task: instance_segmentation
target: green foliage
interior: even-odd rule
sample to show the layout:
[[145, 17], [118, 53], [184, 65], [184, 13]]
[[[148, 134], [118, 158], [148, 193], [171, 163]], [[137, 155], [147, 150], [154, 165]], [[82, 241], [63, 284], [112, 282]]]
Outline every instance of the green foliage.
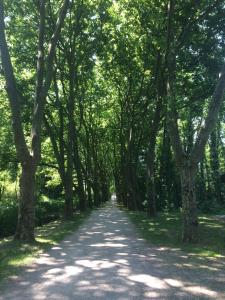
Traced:
[[[42, 199], [38, 201], [36, 208], [35, 221], [36, 226], [40, 226], [49, 222], [60, 219], [62, 217], [64, 208], [64, 199]], [[16, 229], [17, 219], [17, 206], [18, 202], [13, 198], [7, 198], [1, 199], [0, 206], [0, 238], [14, 234]]]
[[6, 204], [6, 201], [1, 201], [0, 208], [0, 237], [2, 237], [10, 235], [14, 233], [15, 231], [16, 226], [17, 222], [17, 207], [14, 203], [10, 203], [8, 200]]
[[43, 200], [38, 201], [38, 203], [36, 209], [36, 215], [35, 213], [36, 219], [36, 224], [37, 226], [41, 226], [42, 225], [58, 219], [61, 217], [62, 217], [64, 208], [64, 200], [62, 199], [56, 199], [58, 200], [52, 199], [47, 199], [43, 201]]
[[[40, 225], [60, 217], [64, 210], [64, 203], [69, 157], [68, 153], [70, 138], [68, 117], [71, 106], [69, 101], [72, 96], [74, 107], [72, 113], [73, 131], [77, 145], [78, 156], [73, 143], [72, 166], [73, 195], [75, 207], [80, 208], [78, 171], [74, 166], [74, 161], [78, 162], [82, 177], [82, 184], [89, 206], [98, 205], [109, 198], [109, 189], [117, 192], [118, 198], [128, 208], [146, 210], [148, 202], [146, 181], [147, 173], [147, 151], [154, 143], [151, 136], [153, 127], [158, 121], [153, 163], [157, 211], [178, 211], [182, 205], [179, 172], [176, 166], [167, 127], [168, 113], [165, 80], [166, 73], [167, 29], [166, 2], [157, 0], [83, 1], [77, 0], [71, 4], [59, 41], [53, 68], [54, 79], [48, 94], [45, 113], [45, 118], [50, 125], [51, 135], [47, 127], [46, 122], [42, 132], [42, 158], [36, 177], [36, 194], [37, 200], [36, 223]], [[174, 38], [177, 46], [176, 50], [176, 107], [179, 112], [178, 123], [185, 154], [188, 157], [204, 119], [224, 57], [224, 1], [218, 1], [217, 5], [205, 0], [197, 5], [192, 1], [177, 1], [174, 19]], [[12, 62], [17, 80], [18, 90], [24, 97], [20, 104], [23, 112], [22, 117], [26, 140], [30, 140], [30, 122], [32, 116], [36, 68], [37, 30], [39, 19], [36, 2], [26, 1], [16, 3], [5, 0], [6, 12], [6, 29]], [[6, 93], [4, 75], [0, 67], [0, 236], [11, 234], [15, 231], [20, 169], [16, 156], [11, 127], [11, 115]], [[199, 209], [205, 212], [212, 212], [219, 207], [225, 207], [225, 187], [220, 178], [225, 171], [225, 121], [224, 117], [225, 105], [223, 105], [216, 130], [211, 136], [202, 161], [198, 167], [196, 183], [197, 200]], [[47, 5], [46, 43], [50, 40], [61, 1], [50, 1]], [[158, 99], [162, 99], [160, 114], [155, 118]], [[178, 222], [175, 217], [169, 226]], [[164, 223], [163, 217], [157, 221]], [[154, 227], [156, 232], [160, 224]]]

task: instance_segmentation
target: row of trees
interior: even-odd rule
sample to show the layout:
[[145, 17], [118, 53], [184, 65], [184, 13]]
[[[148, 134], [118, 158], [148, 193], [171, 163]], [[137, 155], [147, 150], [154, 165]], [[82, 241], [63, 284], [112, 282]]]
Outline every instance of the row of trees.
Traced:
[[[191, 1], [183, 3], [176, 1], [170, 1], [159, 4], [154, 1], [122, 2], [117, 9], [125, 13], [116, 18], [118, 22], [115, 41], [117, 52], [114, 57], [113, 63], [113, 79], [119, 90], [119, 114], [120, 133], [118, 137], [119, 151], [117, 160], [116, 177], [117, 193], [121, 201], [131, 209], [141, 208], [143, 199], [146, 198], [149, 215], [155, 216], [159, 200], [162, 196], [159, 191], [162, 187], [164, 178], [166, 181], [167, 198], [173, 190], [172, 198], [179, 190], [182, 199], [171, 201], [176, 206], [182, 205], [183, 213], [183, 240], [189, 242], [196, 241], [198, 237], [197, 203], [195, 194], [196, 176], [203, 178], [199, 189], [205, 189], [206, 178], [202, 173], [209, 173], [203, 165], [203, 158], [209, 161], [212, 167], [214, 196], [222, 201], [220, 196], [221, 192], [219, 161], [219, 145], [215, 143], [217, 132], [211, 134], [210, 157], [204, 158], [206, 154], [205, 147], [210, 134], [216, 126], [218, 116], [222, 103], [224, 91], [224, 67], [220, 68], [224, 60], [224, 33], [222, 26], [223, 0], [212, 4], [207, 2], [195, 3]], [[165, 177], [156, 173], [156, 164], [160, 168], [164, 167]], [[140, 178], [145, 181], [144, 194], [140, 194]], [[160, 162], [157, 153], [163, 151], [164, 162]], [[175, 171], [166, 168], [174, 169], [174, 163], [171, 157], [171, 145], [176, 166]], [[158, 148], [163, 139], [164, 144], [162, 150]], [[158, 190], [156, 194], [156, 179], [158, 183]], [[181, 180], [181, 185], [177, 176], [177, 171]], [[117, 67], [119, 71], [114, 72]]]
[[[0, 111], [4, 129], [1, 135], [1, 170], [10, 169], [15, 161], [20, 164], [20, 193], [18, 226], [15, 237], [22, 240], [34, 240], [34, 219], [36, 195], [35, 179], [42, 167], [47, 174], [54, 169], [59, 175], [65, 198], [65, 217], [70, 218], [74, 210], [74, 194], [79, 200], [76, 209], [85, 210], [108, 199], [110, 188], [115, 188], [119, 201], [130, 209], [146, 209], [150, 217], [156, 216], [158, 210], [183, 208], [183, 239], [186, 243], [198, 240], [198, 224], [197, 209], [223, 205], [224, 199], [222, 183], [224, 166], [224, 139], [223, 100], [225, 84], [224, 49], [225, 33], [223, 27], [224, 1], [168, 1], [147, 0], [121, 1], [82, 0], [72, 1], [24, 1], [22, 6], [4, 0], [5, 14], [0, 0], [0, 46], [2, 66], [0, 85], [6, 84], [6, 92], [2, 89], [0, 95]], [[9, 108], [4, 104], [7, 97], [9, 101], [15, 148], [11, 144], [12, 139], [9, 127]]]

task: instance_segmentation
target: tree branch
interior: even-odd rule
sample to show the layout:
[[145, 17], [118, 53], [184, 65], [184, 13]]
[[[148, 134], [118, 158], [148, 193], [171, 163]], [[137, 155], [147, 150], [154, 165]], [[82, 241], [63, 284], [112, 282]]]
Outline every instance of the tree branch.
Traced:
[[191, 162], [197, 166], [197, 164], [202, 158], [204, 153], [204, 149], [210, 134], [214, 128], [216, 124], [218, 117], [219, 111], [222, 103], [225, 90], [225, 64], [224, 64], [221, 71], [219, 80], [216, 86], [212, 99], [211, 103], [210, 103], [206, 119], [205, 120], [205, 125], [201, 128], [198, 136], [191, 153]]
[[21, 118], [20, 103], [20, 97], [17, 88], [16, 80], [14, 74], [13, 68], [10, 57], [9, 51], [6, 40], [5, 32], [4, 15], [4, 11], [3, 0], [0, 0], [0, 47], [2, 63], [5, 78], [6, 82], [6, 89], [8, 96], [10, 104], [12, 117], [12, 124], [15, 143], [16, 148], [17, 156], [20, 162], [26, 161], [30, 156], [28, 148], [25, 139], [22, 124]]
[[[65, 0], [60, 10], [54, 33], [53, 34], [49, 46], [48, 54], [45, 63], [46, 61], [45, 79], [41, 87], [38, 98], [36, 98], [36, 104], [34, 110], [32, 126], [31, 134], [32, 136], [32, 150], [34, 159], [36, 163], [40, 160], [41, 131], [41, 127], [44, 113], [44, 110], [47, 94], [51, 84], [52, 79], [53, 67], [53, 62], [55, 54], [57, 42], [58, 41], [61, 30], [69, 5], [70, 0]], [[39, 27], [40, 32], [39, 37], [41, 34], [42, 26]], [[40, 14], [44, 11], [40, 10]], [[41, 15], [41, 21], [43, 18]]]
[[174, 1], [170, 0], [168, 4], [168, 8], [167, 39], [167, 48], [165, 57], [165, 61], [167, 69], [167, 80], [166, 84], [168, 103], [168, 120], [167, 120], [170, 137], [171, 144], [175, 155], [176, 160], [180, 168], [184, 160], [185, 155], [182, 144], [179, 132], [177, 121], [177, 116], [174, 89], [173, 85], [175, 80], [175, 72], [176, 66], [174, 48], [174, 40], [173, 23], [174, 5]]

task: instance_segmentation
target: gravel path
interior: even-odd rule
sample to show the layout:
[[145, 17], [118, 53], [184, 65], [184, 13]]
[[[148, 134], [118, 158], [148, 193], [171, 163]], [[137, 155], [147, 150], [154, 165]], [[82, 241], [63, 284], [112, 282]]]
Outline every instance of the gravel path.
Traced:
[[125, 213], [121, 211], [111, 202], [105, 207], [93, 212], [87, 221], [79, 230], [62, 241], [58, 246], [43, 254], [32, 265], [28, 267], [16, 278], [11, 279], [1, 288], [0, 299], [21, 300], [27, 299], [32, 300], [52, 299], [56, 300], [60, 299], [89, 300], [102, 299], [106, 300], [151, 299], [214, 299], [219, 300], [225, 299], [225, 262], [218, 260], [196, 260], [175, 249], [168, 249], [153, 247], [139, 238], [134, 226], [128, 219]]

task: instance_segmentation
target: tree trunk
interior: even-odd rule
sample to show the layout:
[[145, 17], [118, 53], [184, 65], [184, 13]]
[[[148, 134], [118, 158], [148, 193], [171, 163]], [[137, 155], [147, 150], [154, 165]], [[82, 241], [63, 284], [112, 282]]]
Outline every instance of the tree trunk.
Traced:
[[147, 212], [149, 217], [156, 217], [157, 213], [156, 206], [155, 187], [154, 172], [154, 168], [152, 164], [148, 166], [147, 167], [147, 180], [146, 184], [147, 194]]
[[90, 142], [90, 136], [86, 125], [84, 122], [84, 126], [86, 135], [86, 144], [85, 163], [85, 168], [84, 175], [86, 184], [86, 188], [88, 205], [91, 209], [93, 206], [92, 187], [92, 182], [93, 178], [92, 173], [92, 163], [91, 159]]
[[20, 198], [18, 212], [18, 218], [17, 229], [15, 235], [15, 239], [26, 241], [32, 241], [36, 238], [34, 237], [35, 215], [35, 176], [36, 168], [31, 157], [30, 160], [25, 161], [22, 165], [22, 173], [20, 179]]
[[101, 187], [102, 201], [105, 202], [106, 202], [110, 199], [109, 194], [109, 188], [107, 176], [106, 172], [102, 169], [100, 171], [100, 183]]
[[157, 213], [156, 204], [155, 185], [155, 154], [156, 138], [157, 130], [152, 130], [151, 134], [150, 143], [148, 147], [146, 163], [147, 172], [146, 177], [146, 184], [147, 204], [147, 212], [149, 217], [156, 217]]
[[138, 195], [136, 190], [135, 181], [135, 175], [134, 173], [135, 171], [130, 161], [127, 161], [126, 168], [126, 189], [127, 205], [128, 209], [133, 210], [137, 210], [137, 201]]
[[87, 202], [86, 195], [84, 189], [84, 182], [82, 170], [82, 164], [81, 159], [79, 153], [77, 135], [77, 131], [74, 122], [73, 123], [73, 153], [74, 165], [77, 176], [78, 190], [78, 195], [80, 203], [80, 209], [81, 211], [85, 211], [87, 208]]
[[218, 138], [217, 134], [217, 130], [215, 129], [216, 130], [212, 131], [210, 138], [210, 144], [209, 142], [210, 148], [210, 158], [211, 172], [213, 187], [213, 198], [215, 197], [217, 202], [220, 204], [222, 204], [222, 195], [221, 191], [220, 174], [220, 170], [219, 151]]
[[201, 162], [199, 166], [199, 189], [198, 194], [199, 192], [199, 202], [203, 204], [204, 203], [205, 203], [207, 199], [206, 186], [206, 182], [207, 182], [205, 174], [205, 168], [204, 163], [205, 157]]
[[159, 52], [157, 60], [155, 75], [157, 87], [156, 104], [154, 113], [153, 118], [151, 122], [149, 136], [149, 141], [146, 158], [146, 166], [147, 170], [146, 181], [147, 206], [147, 212], [149, 217], [156, 217], [157, 213], [156, 203], [155, 170], [155, 156], [156, 140], [159, 128], [160, 122], [161, 113], [163, 104], [163, 96], [165, 88], [162, 80], [162, 76], [160, 66], [161, 68], [161, 56]]
[[65, 189], [65, 218], [67, 219], [72, 217], [73, 215], [73, 158], [72, 154], [73, 150], [72, 129], [72, 113], [69, 109], [68, 120], [68, 133], [67, 152], [67, 160], [66, 164], [67, 164], [66, 172]]
[[93, 191], [93, 195], [94, 205], [97, 207], [99, 207], [101, 203], [101, 199], [100, 188], [98, 176], [97, 170], [94, 170], [93, 181], [93, 185], [92, 187]]
[[72, 176], [68, 177], [68, 175], [64, 186], [65, 190], [65, 208], [64, 215], [66, 219], [68, 219], [72, 218], [73, 214], [73, 181]]
[[[184, 150], [179, 131], [178, 122], [178, 116], [176, 108], [177, 105], [174, 85], [176, 78], [176, 59], [175, 46], [174, 23], [175, 0], [169, 0], [168, 4], [167, 19], [167, 39], [166, 62], [167, 71], [166, 78], [166, 83], [168, 103], [168, 126], [171, 143], [175, 157], [176, 163], [180, 170], [181, 178], [182, 201], [183, 217], [183, 226], [182, 237], [184, 242], [196, 242], [198, 238], [198, 226], [197, 211], [195, 189], [195, 169], [197, 169], [197, 164], [199, 160], [199, 154], [196, 158], [189, 160]], [[199, 143], [203, 145], [202, 143], [206, 133], [204, 132], [204, 137], [200, 139]], [[200, 152], [204, 149], [199, 146]], [[194, 151], [194, 156], [197, 154]]]
[[91, 183], [89, 179], [88, 179], [86, 183], [87, 185], [87, 197], [88, 205], [91, 209], [93, 206], [93, 202], [91, 190]]
[[181, 180], [182, 198], [183, 220], [183, 234], [182, 238], [184, 242], [197, 242], [198, 238], [198, 227], [197, 206], [196, 202], [195, 183], [195, 172], [192, 168], [183, 166], [181, 170]]

